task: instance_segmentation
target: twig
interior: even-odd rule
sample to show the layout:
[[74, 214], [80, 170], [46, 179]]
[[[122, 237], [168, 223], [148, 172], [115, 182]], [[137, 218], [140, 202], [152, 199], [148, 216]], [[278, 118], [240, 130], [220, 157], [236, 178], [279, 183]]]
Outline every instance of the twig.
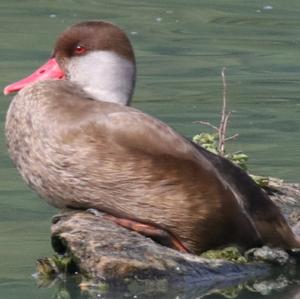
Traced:
[[221, 73], [223, 88], [222, 106], [220, 123], [219, 127], [216, 126], [207, 121], [197, 121], [193, 123], [198, 123], [209, 127], [217, 131], [218, 135], [218, 151], [220, 155], [224, 156], [225, 154], [225, 142], [229, 140], [235, 139], [239, 134], [235, 134], [229, 137], [226, 137], [226, 133], [228, 125], [229, 119], [232, 113], [231, 111], [227, 112], [227, 85], [225, 73], [226, 68], [224, 67], [223, 66]]
[[225, 141], [228, 141], [236, 138], [240, 135], [237, 133], [229, 137], [225, 138]]
[[221, 118], [219, 130], [219, 142], [218, 149], [221, 155], [224, 155], [225, 149], [225, 142], [227, 125], [229, 116], [230, 116], [230, 113], [227, 114], [227, 104], [226, 100], [227, 92], [227, 86], [225, 74], [225, 68], [224, 66], [221, 72], [223, 87], [223, 102], [221, 114]]
[[209, 122], [205, 121], [196, 121], [193, 123], [197, 124], [198, 123], [212, 128], [218, 132], [219, 132], [219, 128], [215, 126]]

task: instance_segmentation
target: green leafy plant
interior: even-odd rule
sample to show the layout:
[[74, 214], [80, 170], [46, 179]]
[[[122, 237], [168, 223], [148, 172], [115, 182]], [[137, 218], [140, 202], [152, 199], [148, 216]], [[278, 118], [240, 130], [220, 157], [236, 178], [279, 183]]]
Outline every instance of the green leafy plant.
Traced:
[[[203, 133], [196, 135], [193, 137], [193, 141], [198, 144], [205, 148], [207, 150], [215, 154], [220, 155], [221, 155], [218, 148], [218, 134], [214, 133]], [[247, 170], [247, 166], [246, 164], [248, 160], [248, 155], [247, 155], [241, 151], [236, 152], [232, 153], [227, 153], [224, 148], [224, 152], [222, 153], [222, 157], [223, 156], [231, 161], [240, 167], [245, 170]]]

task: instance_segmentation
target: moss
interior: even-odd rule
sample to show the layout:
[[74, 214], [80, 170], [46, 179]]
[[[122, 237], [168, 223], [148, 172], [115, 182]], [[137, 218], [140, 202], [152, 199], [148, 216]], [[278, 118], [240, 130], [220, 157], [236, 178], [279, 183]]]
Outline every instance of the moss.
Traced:
[[209, 259], [221, 259], [225, 260], [239, 263], [244, 264], [248, 262], [247, 258], [241, 254], [239, 250], [235, 247], [227, 247], [221, 250], [209, 250], [201, 254], [201, 257]]
[[52, 279], [56, 276], [62, 273], [63, 274], [73, 274], [78, 272], [78, 268], [74, 262], [71, 256], [67, 255], [62, 256], [58, 255], [54, 255], [51, 257], [47, 257], [41, 258], [37, 260], [36, 265], [37, 274], [40, 278], [43, 277], [46, 279]]

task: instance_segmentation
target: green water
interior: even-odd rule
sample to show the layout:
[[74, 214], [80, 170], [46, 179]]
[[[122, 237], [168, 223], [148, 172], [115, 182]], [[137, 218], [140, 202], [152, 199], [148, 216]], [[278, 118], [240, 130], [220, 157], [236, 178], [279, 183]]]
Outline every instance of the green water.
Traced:
[[[207, 128], [192, 123], [196, 120], [206, 120], [214, 123], [218, 122], [222, 90], [220, 71], [225, 65], [228, 84], [228, 97], [230, 109], [234, 111], [230, 124], [229, 133], [239, 133], [241, 137], [227, 146], [232, 150], [244, 150], [251, 157], [250, 168], [253, 173], [276, 176], [291, 181], [299, 182], [300, 158], [299, 146], [300, 116], [300, 2], [296, 0], [279, 1], [273, 0], [256, 1], [220, 0], [153, 0], [108, 0], [104, 1], [88, 0], [9, 1], [0, 0], [0, 36], [1, 40], [0, 55], [1, 89], [7, 84], [28, 74], [49, 56], [55, 36], [68, 25], [87, 19], [106, 19], [118, 24], [128, 32], [135, 48], [139, 70], [137, 87], [133, 105], [161, 119], [189, 137]], [[1, 130], [0, 137], [0, 298], [51, 298], [56, 288], [38, 288], [31, 276], [36, 258], [51, 254], [49, 239], [50, 218], [56, 211], [48, 206], [26, 187], [8, 159], [3, 138], [3, 122], [11, 97], [0, 96], [0, 109]], [[298, 293], [297, 286], [291, 286], [290, 290], [280, 294], [281, 298], [291, 298], [289, 292]], [[240, 298], [259, 298], [249, 296], [243, 293]]]

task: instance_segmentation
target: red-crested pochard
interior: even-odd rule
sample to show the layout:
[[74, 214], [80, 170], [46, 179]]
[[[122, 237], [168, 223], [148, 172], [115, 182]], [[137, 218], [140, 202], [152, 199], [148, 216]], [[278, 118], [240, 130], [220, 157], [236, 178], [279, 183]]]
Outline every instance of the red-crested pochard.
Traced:
[[128, 106], [132, 96], [135, 82], [135, 62], [134, 53], [126, 34], [113, 24], [101, 21], [91, 21], [73, 25], [60, 35], [55, 45], [53, 55], [49, 61], [30, 76], [5, 88], [5, 94], [20, 90], [11, 103], [6, 120], [6, 135], [9, 154], [26, 182], [52, 205], [59, 208], [96, 209], [115, 217], [114, 221], [124, 226], [161, 240], [171, 247], [184, 251], [195, 253], [233, 243], [245, 248], [266, 244], [288, 248], [299, 247], [299, 240], [293, 233], [278, 209], [266, 195], [245, 172], [227, 160], [212, 154], [191, 142], [157, 119]]

